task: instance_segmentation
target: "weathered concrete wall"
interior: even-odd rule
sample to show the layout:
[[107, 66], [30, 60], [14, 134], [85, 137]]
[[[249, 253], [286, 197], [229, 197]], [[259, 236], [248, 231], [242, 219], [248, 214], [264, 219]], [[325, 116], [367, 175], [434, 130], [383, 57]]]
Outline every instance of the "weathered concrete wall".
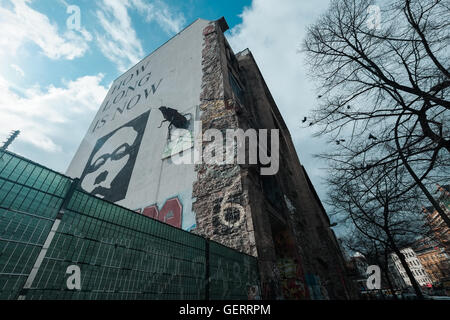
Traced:
[[[272, 128], [280, 130], [280, 169], [277, 175], [267, 178], [249, 173], [253, 185], [250, 199], [252, 214], [256, 229], [255, 236], [258, 249], [258, 256], [261, 260], [262, 275], [267, 295], [276, 297], [280, 295], [285, 298], [307, 298], [318, 299], [322, 298], [345, 299], [349, 297], [346, 281], [345, 263], [333, 232], [330, 228], [330, 222], [311, 183], [299, 161], [289, 132], [250, 52], [245, 49], [238, 57], [241, 78], [246, 85], [245, 106], [240, 118], [241, 122], [247, 122], [249, 126], [260, 128]], [[281, 289], [273, 284], [277, 282], [281, 284]], [[269, 221], [271, 225], [270, 230], [266, 225]], [[258, 179], [261, 185], [258, 189]], [[269, 244], [272, 237], [273, 244]]]
[[[248, 196], [242, 187], [242, 170], [238, 164], [218, 165], [204, 163], [196, 165], [197, 178], [193, 190], [193, 196], [196, 200], [192, 208], [197, 214], [197, 228], [194, 232], [251, 255], [256, 255], [256, 251], [252, 220], [249, 209]], [[209, 129], [217, 129], [224, 133], [226, 129], [233, 129], [239, 127], [237, 114], [235, 109], [229, 107], [224, 88], [227, 80], [225, 76], [226, 64], [224, 47], [225, 39], [218, 23], [212, 22], [203, 29], [204, 42], [202, 53], [203, 57], [202, 64], [203, 75], [201, 101], [200, 109], [203, 132]], [[204, 153], [208, 147], [208, 143], [203, 143]]]
[[[344, 262], [326, 214], [298, 158], [288, 130], [250, 52], [246, 50], [237, 56], [232, 53], [218, 22], [211, 22], [203, 31], [202, 69], [203, 73], [200, 111], [203, 133], [208, 129], [217, 129], [224, 133], [226, 129], [280, 129], [280, 170], [275, 176], [260, 176], [260, 165], [246, 165], [238, 164], [226, 165], [198, 164], [195, 168], [197, 176], [193, 191], [194, 202], [193, 209], [197, 215], [197, 228], [195, 232], [233, 248], [258, 257], [263, 285], [262, 294], [267, 298], [301, 299], [346, 298]], [[237, 93], [230, 81], [230, 73], [243, 91]], [[207, 142], [203, 146], [204, 151], [209, 147]]]

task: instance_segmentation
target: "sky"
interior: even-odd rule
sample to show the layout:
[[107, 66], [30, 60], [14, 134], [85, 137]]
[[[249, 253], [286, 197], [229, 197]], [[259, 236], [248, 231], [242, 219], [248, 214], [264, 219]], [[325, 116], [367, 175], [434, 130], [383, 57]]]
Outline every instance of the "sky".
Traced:
[[[306, 34], [306, 27], [315, 21], [328, 7], [329, 0], [183, 0], [0, 0], [0, 142], [5, 140], [12, 130], [21, 129], [21, 134], [10, 150], [62, 173], [66, 171], [69, 164], [114, 79], [157, 48], [197, 18], [216, 20], [224, 15], [231, 29], [225, 33], [235, 53], [247, 48], [252, 51], [266, 82], [289, 129], [301, 162], [305, 167], [321, 199], [325, 200], [326, 190], [323, 181], [325, 164], [312, 156], [329, 148], [325, 141], [312, 137], [311, 129], [302, 128], [301, 121], [317, 103], [314, 84], [308, 76], [304, 56], [299, 50]], [[76, 15], [78, 7], [80, 20], [74, 19]]]

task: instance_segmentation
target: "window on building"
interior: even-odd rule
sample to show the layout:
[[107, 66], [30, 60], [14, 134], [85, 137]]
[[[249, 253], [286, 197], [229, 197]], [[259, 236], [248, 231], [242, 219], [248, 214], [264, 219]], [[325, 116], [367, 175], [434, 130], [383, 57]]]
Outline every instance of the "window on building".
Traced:
[[239, 82], [236, 78], [232, 73], [233, 72], [229, 71], [229, 81], [232, 89], [235, 96], [239, 101], [242, 105], [244, 102], [244, 91], [242, 87], [239, 83]]
[[283, 199], [283, 194], [278, 183], [277, 179], [273, 176], [261, 176], [262, 188], [264, 192], [264, 193], [268, 200], [273, 206], [275, 208], [279, 210], [282, 210], [282, 206], [280, 203], [279, 199]]

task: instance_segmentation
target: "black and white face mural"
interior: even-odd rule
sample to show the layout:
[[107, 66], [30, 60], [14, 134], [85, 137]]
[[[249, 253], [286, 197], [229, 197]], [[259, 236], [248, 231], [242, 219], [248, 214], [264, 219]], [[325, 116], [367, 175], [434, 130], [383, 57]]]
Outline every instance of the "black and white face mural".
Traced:
[[87, 192], [104, 199], [112, 202], [116, 202], [125, 198], [138, 153], [149, 116], [150, 110], [121, 127], [98, 140], [89, 158], [86, 166], [80, 179], [82, 188]]

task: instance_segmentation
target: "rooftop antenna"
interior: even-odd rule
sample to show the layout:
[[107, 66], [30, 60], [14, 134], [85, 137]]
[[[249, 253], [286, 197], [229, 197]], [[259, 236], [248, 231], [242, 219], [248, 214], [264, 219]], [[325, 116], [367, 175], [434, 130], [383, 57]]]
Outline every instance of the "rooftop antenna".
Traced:
[[12, 132], [9, 137], [4, 143], [3, 146], [0, 147], [0, 151], [6, 151], [7, 149], [19, 135], [20, 134], [20, 130], [16, 130]]

